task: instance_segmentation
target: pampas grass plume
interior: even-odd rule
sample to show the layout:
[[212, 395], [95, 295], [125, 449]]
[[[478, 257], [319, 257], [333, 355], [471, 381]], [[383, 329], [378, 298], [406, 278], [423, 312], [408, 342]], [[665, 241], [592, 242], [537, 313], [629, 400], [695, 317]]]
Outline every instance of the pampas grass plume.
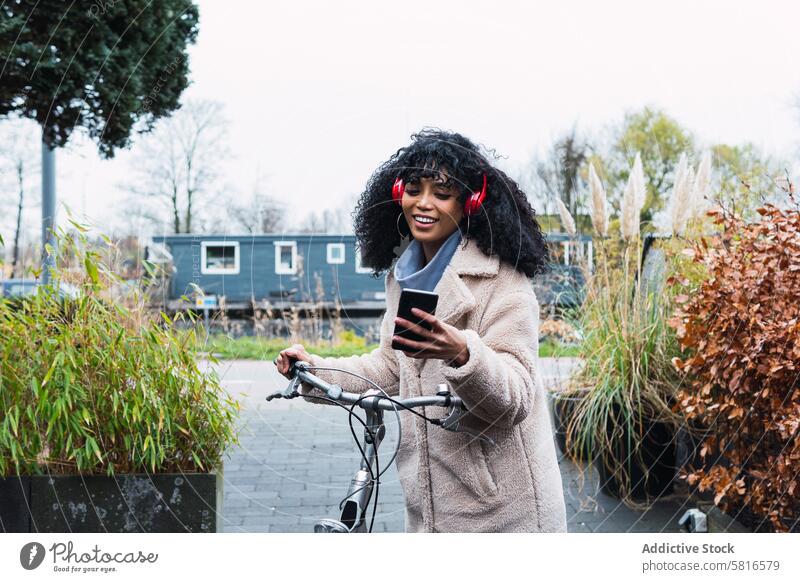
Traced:
[[592, 223], [598, 235], [602, 237], [606, 236], [608, 232], [608, 214], [606, 210], [606, 194], [601, 181], [596, 171], [593, 163], [590, 163], [589, 170], [589, 182], [592, 206]]
[[563, 225], [568, 234], [572, 237], [576, 237], [577, 231], [576, 224], [574, 220], [566, 206], [560, 198], [556, 198], [556, 202], [558, 211]]
[[679, 235], [683, 233], [691, 213], [692, 208], [691, 189], [693, 178], [693, 173], [688, 164], [686, 153], [682, 153], [676, 168], [671, 200], [671, 223], [673, 235]]

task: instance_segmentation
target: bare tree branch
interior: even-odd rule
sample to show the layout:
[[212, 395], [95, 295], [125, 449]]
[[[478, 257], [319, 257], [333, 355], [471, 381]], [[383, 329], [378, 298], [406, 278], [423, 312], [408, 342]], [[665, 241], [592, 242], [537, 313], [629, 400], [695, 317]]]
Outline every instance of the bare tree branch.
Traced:
[[[3, 210], [3, 216], [13, 216], [13, 233], [11, 268], [11, 277], [21, 275], [21, 238], [24, 227], [23, 216], [25, 208], [33, 205], [32, 201], [26, 198], [32, 172], [37, 172], [39, 167], [39, 144], [40, 128], [23, 120], [12, 119], [3, 123], [0, 151], [0, 175], [4, 178], [0, 184], [0, 191], [13, 191], [15, 203], [13, 209]], [[0, 199], [12, 199], [0, 195]]]
[[223, 115], [223, 108], [220, 103], [209, 101], [189, 101], [171, 117], [160, 122], [156, 129], [140, 145], [134, 168], [135, 179], [124, 186], [137, 200], [155, 202], [154, 209], [158, 216], [169, 213], [173, 233], [188, 233], [196, 231], [197, 214], [210, 194], [216, 191], [220, 163], [230, 155], [226, 144], [227, 134], [227, 121]]

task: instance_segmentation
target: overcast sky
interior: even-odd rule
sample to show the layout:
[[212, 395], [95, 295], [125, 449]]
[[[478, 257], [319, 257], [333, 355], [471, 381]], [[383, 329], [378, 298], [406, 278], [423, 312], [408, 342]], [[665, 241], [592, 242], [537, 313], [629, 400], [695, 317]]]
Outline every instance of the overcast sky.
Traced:
[[[625, 111], [648, 105], [662, 107], [706, 143], [751, 141], [771, 154], [794, 155], [798, 125], [795, 103], [800, 92], [800, 68], [797, 64], [800, 5], [792, 2], [616, 2], [612, 1], [494, 2], [447, 1], [365, 2], [200, 0], [200, 34], [191, 52], [191, 85], [184, 96], [222, 101], [230, 121], [230, 147], [235, 158], [226, 165], [226, 181], [233, 191], [249, 193], [258, 174], [264, 177], [263, 191], [293, 201], [292, 210], [299, 219], [312, 209], [333, 208], [361, 189], [374, 168], [408, 140], [409, 134], [427, 124], [458, 131], [507, 155], [506, 166], [519, 167], [571, 125], [592, 132], [620, 119]], [[132, 152], [120, 152], [113, 161], [101, 161], [93, 144], [78, 137], [67, 150], [58, 152], [58, 199], [107, 229], [120, 222], [118, 207], [125, 195], [119, 184], [130, 172]]]

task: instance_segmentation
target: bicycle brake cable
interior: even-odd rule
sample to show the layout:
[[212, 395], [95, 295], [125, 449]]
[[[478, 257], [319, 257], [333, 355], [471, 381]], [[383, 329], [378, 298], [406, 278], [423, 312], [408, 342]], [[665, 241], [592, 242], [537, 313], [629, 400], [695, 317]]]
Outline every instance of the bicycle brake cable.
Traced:
[[[375, 484], [375, 494], [373, 502], [373, 513], [368, 532], [372, 532], [377, 508], [380, 480], [380, 476], [391, 467], [398, 453], [402, 436], [402, 428], [399, 415], [398, 406], [403, 409], [416, 415], [435, 426], [440, 426], [439, 419], [432, 419], [394, 399], [387, 394], [385, 390], [371, 380], [355, 372], [336, 368], [327, 367], [307, 366], [307, 369], [340, 372], [354, 376], [370, 384], [383, 394], [379, 395], [365, 395], [352, 404], [349, 408], [337, 401], [330, 398], [311, 395], [301, 395], [326, 401], [337, 405], [348, 411], [348, 420], [351, 433], [370, 473], [371, 482]], [[378, 453], [375, 457], [376, 471], [373, 472], [370, 464], [355, 432], [352, 422], [354, 416], [365, 428], [374, 442], [375, 434], [355, 412], [355, 408], [361, 401], [372, 397], [387, 400], [392, 403], [397, 422], [398, 430], [397, 444], [391, 458], [381, 472], [379, 465]], [[340, 511], [345, 501], [355, 493], [363, 489], [366, 484], [353, 491], [339, 502]]]
[[[383, 471], [378, 474], [378, 478], [389, 468], [394, 461], [399, 450], [402, 434], [402, 430], [399, 413], [397, 410], [397, 405], [430, 421], [430, 419], [397, 401], [392, 398], [378, 385], [373, 381], [357, 373], [336, 368], [324, 367], [308, 366], [308, 369], [340, 372], [354, 376], [372, 385], [379, 391], [383, 393], [382, 395], [373, 395], [365, 396], [356, 401], [349, 409], [352, 411], [358, 403], [367, 398], [372, 397], [381, 399], [385, 399], [393, 403], [398, 429], [398, 436], [396, 448], [393, 454]], [[361, 448], [354, 431], [352, 431], [358, 445]]]
[[[311, 398], [325, 401], [338, 406], [348, 412], [349, 427], [353, 438], [370, 475], [370, 482], [358, 488], [351, 492], [339, 502], [338, 507], [341, 510], [345, 502], [349, 498], [354, 494], [362, 490], [370, 483], [377, 483], [380, 476], [374, 473], [364, 450], [361, 446], [352, 424], [352, 418], [355, 417], [374, 440], [375, 435], [362, 419], [357, 415], [352, 407], [348, 407], [337, 401], [327, 397], [323, 397], [309, 394], [310, 395], [302, 395], [307, 398]], [[379, 467], [376, 454], [376, 471]]]
[[[397, 407], [399, 403], [390, 397], [383, 388], [373, 381], [354, 372], [333, 368], [309, 366], [309, 369], [318, 370], [328, 370], [342, 372], [359, 378], [375, 387], [383, 395], [370, 395], [361, 397], [353, 403], [349, 409], [348, 421], [352, 435], [369, 470], [371, 482], [375, 484], [375, 490], [373, 502], [373, 511], [368, 532], [372, 533], [379, 495], [380, 477], [393, 463], [398, 453], [402, 437], [402, 430], [399, 413]], [[393, 454], [383, 471], [380, 470], [380, 462], [377, 450], [375, 456], [375, 472], [372, 471], [371, 465], [364, 451], [361, 446], [352, 424], [353, 415], [361, 421], [355, 413], [355, 407], [363, 400], [372, 396], [387, 399], [392, 402], [398, 428], [398, 434], [397, 443]], [[346, 499], [365, 487], [361, 486], [340, 501], [339, 508], [341, 509]], [[362, 422], [374, 444], [376, 436], [371, 429], [367, 427], [366, 423]], [[411, 409], [401, 404], [403, 408]]]

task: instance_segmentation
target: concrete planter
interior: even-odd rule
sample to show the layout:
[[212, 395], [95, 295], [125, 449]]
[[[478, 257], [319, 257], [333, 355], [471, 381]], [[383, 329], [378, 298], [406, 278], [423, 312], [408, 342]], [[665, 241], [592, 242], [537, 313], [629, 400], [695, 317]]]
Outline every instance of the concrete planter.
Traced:
[[221, 524], [223, 485], [222, 472], [214, 473], [168, 474], [129, 474], [109, 476], [53, 475], [0, 478], [0, 524], [6, 533], [116, 533], [133, 532], [164, 533], [181, 532], [212, 533], [218, 531]]

